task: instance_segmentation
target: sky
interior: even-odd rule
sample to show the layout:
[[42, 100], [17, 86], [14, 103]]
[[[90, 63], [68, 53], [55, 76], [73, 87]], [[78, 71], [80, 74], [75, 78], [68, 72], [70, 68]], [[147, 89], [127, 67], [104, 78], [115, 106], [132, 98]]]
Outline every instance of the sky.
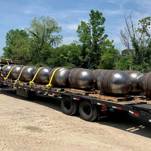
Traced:
[[124, 17], [125, 17], [131, 14], [135, 23], [137, 20], [146, 16], [151, 16], [151, 0], [74, 0], [76, 1], [70, 0], [0, 0], [0, 56], [3, 52], [3, 48], [5, 45], [5, 37], [7, 32], [11, 29], [17, 29], [15, 28], [24, 29], [30, 27], [31, 21], [34, 17], [49, 16], [55, 19], [62, 28], [61, 34], [63, 37], [63, 44], [67, 44], [73, 42], [73, 40], [78, 40], [76, 31], [77, 27], [81, 20], [87, 21], [89, 17], [89, 13], [91, 9], [96, 9], [102, 12], [106, 19], [105, 26], [105, 33], [109, 35], [109, 39], [114, 40], [115, 46], [119, 49], [123, 49], [120, 38], [120, 30], [124, 28]]

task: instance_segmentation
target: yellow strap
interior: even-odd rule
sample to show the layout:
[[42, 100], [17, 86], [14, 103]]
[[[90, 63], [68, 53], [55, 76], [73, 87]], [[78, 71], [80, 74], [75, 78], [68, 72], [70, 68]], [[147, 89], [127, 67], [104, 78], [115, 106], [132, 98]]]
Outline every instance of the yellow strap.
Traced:
[[23, 66], [23, 67], [20, 72], [18, 78], [15, 80], [14, 85], [19, 81], [22, 73], [26, 66]]
[[51, 88], [52, 86], [52, 81], [56, 72], [61, 68], [56, 68], [53, 72], [50, 78], [49, 82], [46, 86], [47, 88]]
[[9, 71], [6, 77], [4, 77], [4, 80], [7, 80], [10, 75], [12, 71], [15, 67], [17, 65], [14, 65]]
[[3, 74], [1, 72], [0, 76], [4, 78]]
[[33, 78], [29, 83], [30, 87], [33, 83], [34, 85], [34, 80], [35, 80], [38, 74], [43, 67], [40, 67], [36, 72]]
[[[2, 72], [4, 68], [8, 66], [9, 65], [4, 65], [1, 70]], [[1, 74], [2, 74], [2, 73], [1, 72]], [[4, 76], [4, 75], [3, 74], [3, 76]]]
[[[4, 79], [5, 78], [3, 74], [2, 73], [2, 69], [1, 70], [1, 77]], [[2, 68], [6, 68], [4, 67], [8, 65], [4, 65]]]

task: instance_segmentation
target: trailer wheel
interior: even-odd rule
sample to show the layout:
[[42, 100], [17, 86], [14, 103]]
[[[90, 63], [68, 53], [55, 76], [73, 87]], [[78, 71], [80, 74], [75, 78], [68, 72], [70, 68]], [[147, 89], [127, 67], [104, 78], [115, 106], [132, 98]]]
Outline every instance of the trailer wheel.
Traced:
[[61, 108], [62, 112], [68, 115], [75, 115], [77, 111], [78, 105], [76, 102], [69, 98], [65, 98], [67, 99], [63, 99], [61, 102]]
[[97, 106], [92, 104], [88, 101], [82, 101], [79, 106], [79, 113], [81, 118], [87, 121], [91, 121], [91, 122], [96, 120], [97, 118], [98, 113]]

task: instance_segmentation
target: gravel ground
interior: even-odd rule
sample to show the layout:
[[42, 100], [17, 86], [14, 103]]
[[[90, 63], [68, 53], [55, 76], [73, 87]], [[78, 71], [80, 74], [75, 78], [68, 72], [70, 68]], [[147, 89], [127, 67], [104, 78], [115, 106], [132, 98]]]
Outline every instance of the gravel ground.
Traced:
[[108, 120], [104, 120], [97, 123], [86, 122], [78, 117], [72, 117], [65, 115], [61, 112], [59, 108], [59, 104], [52, 100], [47, 100], [39, 101], [42, 99], [39, 98], [33, 101], [29, 101], [18, 98], [12, 95], [0, 94], [0, 151], [143, 151], [147, 151], [151, 150], [151, 128], [146, 127], [138, 123], [127, 120], [119, 120], [113, 121], [112, 119]]

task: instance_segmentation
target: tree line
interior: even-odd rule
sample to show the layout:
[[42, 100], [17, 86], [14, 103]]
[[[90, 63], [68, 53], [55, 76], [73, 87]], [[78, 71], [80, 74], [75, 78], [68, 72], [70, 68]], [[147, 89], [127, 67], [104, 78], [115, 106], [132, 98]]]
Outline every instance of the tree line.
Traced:
[[97, 10], [91, 10], [89, 14], [89, 20], [80, 22], [77, 29], [77, 33], [79, 40], [69, 44], [62, 44], [62, 38], [63, 38], [60, 34], [61, 28], [58, 24], [54, 19], [50, 17], [46, 17], [34, 18], [31, 23], [30, 27], [24, 30], [22, 29], [11, 29], [6, 35], [6, 45], [3, 50], [4, 50], [3, 57], [5, 58], [9, 58], [13, 60], [19, 60], [20, 64], [25, 64], [41, 66], [43, 65], [52, 67], [57, 66], [78, 67], [89, 68], [116, 69], [127, 70], [131, 70], [150, 71], [151, 69], [151, 17], [146, 17], [139, 20], [137, 24], [134, 23], [131, 17], [132, 16], [125, 18], [125, 27], [120, 33], [122, 42], [125, 47], [125, 49], [121, 51], [116, 48], [112, 39], [111, 41], [105, 31], [105, 18], [103, 15], [103, 13]]

